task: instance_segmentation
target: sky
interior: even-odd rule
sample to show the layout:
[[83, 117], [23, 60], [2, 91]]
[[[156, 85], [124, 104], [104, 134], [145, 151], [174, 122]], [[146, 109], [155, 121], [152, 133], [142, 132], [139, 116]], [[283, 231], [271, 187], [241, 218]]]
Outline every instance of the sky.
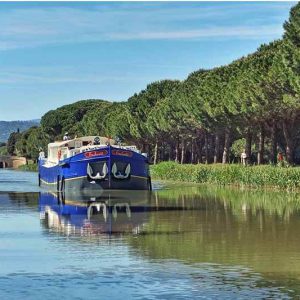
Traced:
[[72, 2], [0, 2], [0, 120], [26, 120], [39, 118], [49, 110], [83, 99], [104, 99], [114, 101], [126, 101], [129, 97], [145, 88], [150, 83], [158, 80], [169, 79], [183, 80], [192, 72], [202, 68], [206, 69], [230, 63], [233, 60], [253, 52], [263, 43], [267, 43], [282, 36], [284, 21], [288, 19], [290, 8], [297, 2]]

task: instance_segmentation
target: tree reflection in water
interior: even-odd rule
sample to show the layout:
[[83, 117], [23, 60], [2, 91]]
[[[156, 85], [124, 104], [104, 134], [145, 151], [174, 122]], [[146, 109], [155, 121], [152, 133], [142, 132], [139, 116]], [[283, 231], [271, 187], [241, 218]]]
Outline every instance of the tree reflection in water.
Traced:
[[[153, 260], [172, 260], [181, 261], [190, 265], [214, 264], [226, 268], [232, 266], [245, 268], [261, 274], [265, 278], [260, 280], [261, 286], [284, 286], [294, 291], [293, 295], [299, 294], [300, 278], [300, 241], [299, 237], [300, 219], [300, 195], [296, 193], [289, 193], [255, 190], [242, 190], [226, 188], [217, 188], [206, 186], [171, 186], [151, 193], [145, 192], [130, 192], [104, 193], [96, 196], [86, 195], [67, 195], [40, 193], [39, 200], [41, 223], [48, 232], [67, 236], [77, 236], [76, 241], [93, 242], [97, 238], [108, 238], [112, 241], [117, 238], [121, 238], [123, 243], [127, 245], [138, 255]], [[25, 205], [32, 210], [36, 208], [36, 194], [26, 194], [22, 196], [12, 193], [9, 198], [19, 205]]]

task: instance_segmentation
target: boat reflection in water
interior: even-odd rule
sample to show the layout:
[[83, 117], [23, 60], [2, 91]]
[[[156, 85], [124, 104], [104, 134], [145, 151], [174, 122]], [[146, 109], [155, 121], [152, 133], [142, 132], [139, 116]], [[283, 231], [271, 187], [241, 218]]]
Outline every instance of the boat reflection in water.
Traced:
[[147, 221], [148, 217], [148, 213], [150, 206], [150, 192], [146, 191], [102, 191], [102, 193], [93, 194], [73, 193], [40, 193], [39, 201], [40, 217], [45, 227], [52, 231], [67, 235], [80, 235], [85, 236], [107, 234], [122, 234], [126, 233], [137, 234]]

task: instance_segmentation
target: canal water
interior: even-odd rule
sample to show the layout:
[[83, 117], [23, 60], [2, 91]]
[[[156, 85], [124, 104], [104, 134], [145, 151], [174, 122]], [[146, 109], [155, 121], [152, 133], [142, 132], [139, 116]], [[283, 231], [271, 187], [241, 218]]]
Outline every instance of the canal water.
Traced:
[[36, 173], [0, 170], [0, 299], [188, 299], [300, 299], [300, 195], [280, 192], [241, 190], [203, 186], [173, 185], [155, 184], [154, 192], [126, 192], [90, 194], [69, 193], [57, 194], [38, 189]]

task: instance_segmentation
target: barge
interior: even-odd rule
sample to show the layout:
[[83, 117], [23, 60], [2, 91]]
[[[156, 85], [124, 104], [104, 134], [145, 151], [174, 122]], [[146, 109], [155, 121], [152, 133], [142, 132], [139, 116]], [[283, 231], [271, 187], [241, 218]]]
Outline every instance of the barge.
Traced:
[[43, 185], [54, 188], [58, 191], [70, 190], [81, 190], [85, 189], [92, 190], [151, 190], [151, 178], [149, 172], [149, 164], [147, 156], [139, 151], [136, 146], [124, 146], [116, 144], [114, 140], [105, 137], [93, 136], [87, 136], [48, 144], [48, 154], [46, 159], [44, 152], [40, 152], [38, 164], [39, 178], [39, 186]]

